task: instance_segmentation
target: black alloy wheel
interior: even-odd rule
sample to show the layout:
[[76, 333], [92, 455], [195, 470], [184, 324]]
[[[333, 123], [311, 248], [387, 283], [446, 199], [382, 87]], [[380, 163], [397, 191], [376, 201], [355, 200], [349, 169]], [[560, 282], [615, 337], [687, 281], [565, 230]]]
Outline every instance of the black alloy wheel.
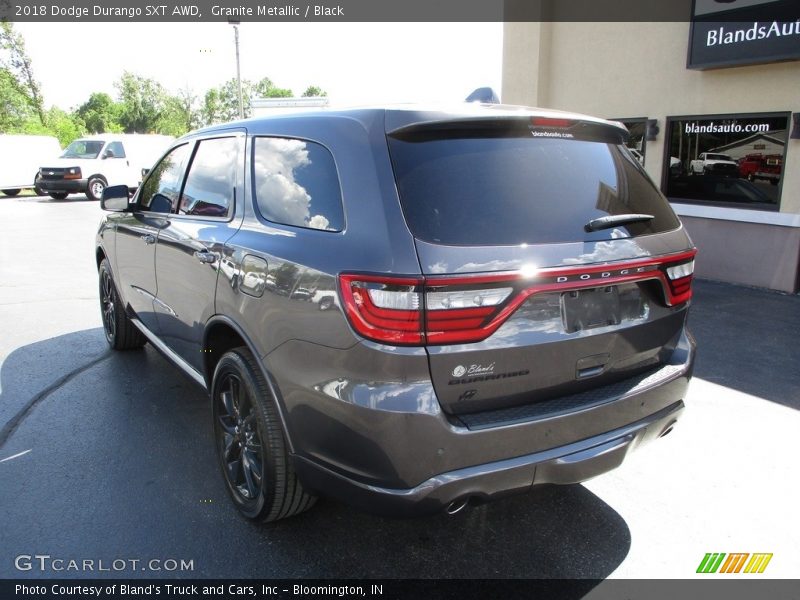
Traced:
[[216, 365], [212, 386], [212, 410], [216, 453], [229, 493], [240, 512], [249, 519], [270, 522], [292, 516], [308, 509], [315, 503], [316, 497], [305, 491], [295, 474], [275, 400], [256, 359], [247, 347], [238, 347], [224, 354]]

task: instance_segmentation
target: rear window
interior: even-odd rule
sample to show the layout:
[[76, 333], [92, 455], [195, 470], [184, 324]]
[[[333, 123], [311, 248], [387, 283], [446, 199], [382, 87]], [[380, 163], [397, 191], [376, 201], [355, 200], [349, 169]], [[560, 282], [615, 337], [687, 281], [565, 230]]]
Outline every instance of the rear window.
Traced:
[[[488, 137], [457, 134], [438, 139], [430, 136], [389, 138], [389, 145], [403, 212], [414, 236], [427, 242], [454, 245], [514, 245], [526, 243], [593, 241], [651, 234], [675, 229], [680, 224], [667, 202], [633, 158], [614, 144], [571, 139], [520, 137]], [[649, 221], [616, 226], [609, 229], [587, 232], [583, 227], [591, 220], [602, 216], [641, 213], [655, 216]]]

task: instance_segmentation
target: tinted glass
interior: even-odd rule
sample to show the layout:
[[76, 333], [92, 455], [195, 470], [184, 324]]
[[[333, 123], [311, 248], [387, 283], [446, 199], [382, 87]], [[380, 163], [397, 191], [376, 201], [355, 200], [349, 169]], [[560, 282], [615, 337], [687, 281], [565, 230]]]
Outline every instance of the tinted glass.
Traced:
[[239, 143], [236, 137], [206, 139], [199, 143], [189, 170], [178, 210], [179, 214], [222, 217], [226, 217], [233, 202], [236, 167], [238, 163], [238, 151]]
[[62, 155], [62, 158], [70, 158], [93, 159], [97, 157], [105, 142], [100, 141], [76, 140], [67, 147]]
[[152, 170], [143, 185], [139, 198], [139, 204], [142, 209], [154, 212], [172, 212], [172, 206], [176, 206], [190, 145], [184, 144], [175, 148], [158, 163]]
[[113, 157], [118, 158], [125, 158], [126, 156], [122, 142], [113, 142], [108, 145], [106, 152], [109, 152], [113, 153]]
[[[646, 176], [637, 161], [621, 147], [599, 142], [550, 138], [504, 137], [451, 137], [433, 140], [429, 136], [419, 141], [390, 139], [389, 144], [402, 206], [409, 226], [415, 236], [428, 242], [458, 245], [513, 245], [527, 243], [589, 241], [627, 237], [675, 229], [680, 224], [665, 199]], [[617, 226], [610, 229], [586, 232], [584, 226], [597, 217], [641, 212], [655, 217], [650, 221]]]
[[333, 157], [327, 149], [316, 143], [294, 139], [261, 137], [255, 139], [253, 163], [255, 196], [258, 208], [264, 218], [277, 223], [315, 229], [331, 231], [340, 231], [345, 227], [339, 181]]

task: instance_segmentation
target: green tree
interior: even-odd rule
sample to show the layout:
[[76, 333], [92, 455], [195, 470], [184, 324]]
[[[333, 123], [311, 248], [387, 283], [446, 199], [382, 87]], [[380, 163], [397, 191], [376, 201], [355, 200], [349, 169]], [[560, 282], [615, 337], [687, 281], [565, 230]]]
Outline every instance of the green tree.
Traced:
[[[239, 104], [238, 85], [236, 79], [230, 79], [220, 86], [209, 90], [205, 94], [200, 112], [200, 119], [203, 125], [208, 125], [235, 120], [239, 118]], [[248, 80], [242, 80], [242, 93], [244, 114], [245, 118], [251, 116], [251, 102], [253, 98], [269, 98], [292, 97], [292, 90], [285, 88], [278, 88], [269, 78], [265, 77], [255, 83]]]
[[193, 129], [197, 128], [200, 124], [200, 116], [198, 111], [195, 107], [197, 98], [193, 95], [189, 89], [184, 89], [179, 91], [177, 95], [168, 95], [165, 100], [164, 112], [158, 122], [156, 128], [159, 133], [170, 135], [178, 137]]
[[100, 92], [96, 92], [91, 94], [88, 100], [75, 111], [75, 114], [82, 119], [85, 124], [87, 130], [92, 133], [121, 132], [123, 128], [120, 122], [120, 118], [122, 111], [122, 105], [114, 101], [108, 94]]
[[311, 85], [303, 92], [302, 97], [327, 97], [327, 92], [323, 90], [319, 86]]
[[26, 51], [23, 36], [14, 30], [12, 23], [3, 20], [0, 24], [0, 67], [13, 77], [17, 91], [25, 98], [32, 109], [38, 117], [41, 123], [45, 124], [45, 114], [40, 86], [33, 73], [32, 62]]
[[9, 132], [16, 131], [33, 113], [29, 100], [21, 90], [15, 77], [8, 69], [0, 67], [0, 132]]
[[119, 93], [121, 108], [119, 122], [125, 133], [152, 133], [157, 132], [159, 123], [164, 117], [168, 95], [161, 84], [152, 79], [145, 78], [125, 70], [119, 81], [114, 84]]
[[251, 97], [266, 98], [277, 98], [292, 97], [293, 93], [291, 89], [285, 88], [279, 88], [267, 77], [265, 77], [252, 86]]

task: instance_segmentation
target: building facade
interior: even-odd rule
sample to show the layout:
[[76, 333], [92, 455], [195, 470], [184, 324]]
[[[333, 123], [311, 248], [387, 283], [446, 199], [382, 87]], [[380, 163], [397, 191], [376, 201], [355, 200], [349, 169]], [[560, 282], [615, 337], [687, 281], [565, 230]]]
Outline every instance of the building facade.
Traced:
[[[630, 148], [673, 205], [700, 252], [696, 265], [697, 276], [797, 293], [800, 281], [800, 105], [800, 22], [778, 23], [777, 35], [771, 21], [708, 26], [685, 22], [626, 23], [545, 22], [504, 24], [502, 102], [582, 112], [625, 122], [631, 132]], [[782, 44], [779, 49], [759, 48], [759, 36]]]

